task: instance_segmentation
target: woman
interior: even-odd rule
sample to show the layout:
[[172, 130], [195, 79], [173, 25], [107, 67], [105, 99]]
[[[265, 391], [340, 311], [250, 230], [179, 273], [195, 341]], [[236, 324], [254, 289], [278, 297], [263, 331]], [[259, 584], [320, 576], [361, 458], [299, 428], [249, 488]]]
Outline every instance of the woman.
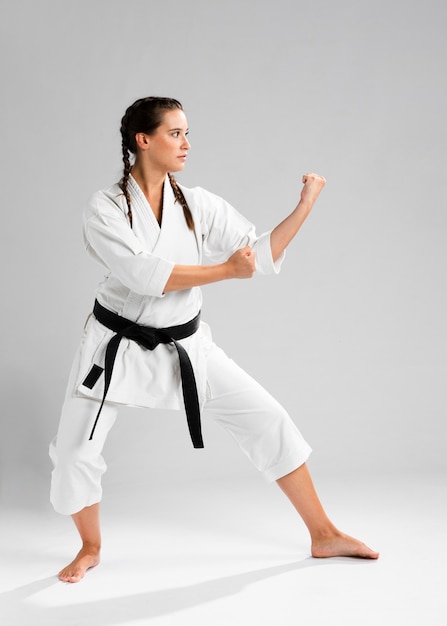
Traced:
[[200, 188], [188, 189], [179, 186], [171, 173], [184, 170], [189, 148], [187, 119], [180, 103], [172, 98], [146, 98], [138, 100], [127, 109], [121, 126], [124, 174], [120, 184], [93, 195], [84, 214], [85, 246], [92, 257], [108, 269], [108, 275], [98, 288], [94, 310], [86, 324], [83, 340], [72, 368], [58, 432], [49, 449], [54, 466], [50, 499], [58, 512], [72, 515], [83, 544], [76, 558], [58, 574], [62, 581], [78, 582], [89, 568], [99, 564], [100, 538], [99, 509], [101, 497], [101, 476], [106, 468], [101, 452], [108, 432], [114, 423], [119, 404], [178, 409], [185, 406], [189, 428], [194, 447], [203, 447], [200, 417], [219, 421], [268, 480], [276, 481], [298, 511], [310, 531], [313, 557], [350, 556], [376, 559], [378, 554], [357, 540], [339, 532], [325, 514], [314, 488], [305, 463], [311, 451], [287, 413], [264, 389], [229, 359], [212, 341], [208, 326], [200, 321], [201, 285], [232, 278], [250, 278], [254, 272], [278, 273], [285, 250], [305, 220], [324, 185], [324, 178], [315, 174], [304, 174], [300, 201], [294, 211], [273, 230], [258, 237], [253, 226], [222, 199]]

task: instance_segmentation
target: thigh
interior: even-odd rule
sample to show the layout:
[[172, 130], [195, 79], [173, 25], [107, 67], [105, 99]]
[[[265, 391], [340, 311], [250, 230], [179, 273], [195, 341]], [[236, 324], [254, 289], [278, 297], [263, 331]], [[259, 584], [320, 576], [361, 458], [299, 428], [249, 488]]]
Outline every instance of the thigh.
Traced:
[[79, 364], [80, 350], [78, 350], [73, 361], [67, 385], [64, 401], [61, 412], [57, 434], [51, 444], [50, 450], [54, 451], [56, 447], [60, 452], [64, 451], [73, 454], [77, 451], [85, 450], [85, 453], [98, 454], [103, 448], [108, 432], [116, 420], [118, 409], [117, 405], [105, 402], [96, 427], [93, 439], [88, 441], [100, 406], [100, 401], [75, 395], [75, 383], [78, 372]]
[[274, 480], [291, 471], [306, 461], [311, 451], [310, 447], [285, 409], [256, 381], [233, 361], [227, 357], [221, 349], [216, 347], [211, 350], [208, 356], [208, 399], [204, 407], [204, 418], [216, 421], [232, 436], [258, 469], [264, 473], [268, 480]]
[[90, 434], [100, 406], [100, 402], [86, 398], [71, 396], [67, 396], [63, 405], [57, 434], [53, 443], [56, 447], [59, 454], [67, 453], [79, 455], [96, 455], [101, 452], [108, 433], [116, 420], [118, 409], [117, 405], [105, 402], [101, 412], [93, 438], [89, 440]]
[[237, 422], [262, 422], [264, 428], [269, 421], [275, 421], [279, 418], [288, 417], [287, 411], [261, 385], [231, 359], [216, 345], [210, 352], [207, 359], [207, 400], [204, 407], [206, 413], [219, 421], [232, 423]]

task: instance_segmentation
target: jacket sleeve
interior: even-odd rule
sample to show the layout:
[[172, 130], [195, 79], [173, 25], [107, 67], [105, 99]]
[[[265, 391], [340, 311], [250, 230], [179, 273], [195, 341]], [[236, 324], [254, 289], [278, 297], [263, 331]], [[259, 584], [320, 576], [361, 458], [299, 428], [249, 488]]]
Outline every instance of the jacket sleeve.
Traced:
[[274, 263], [271, 253], [270, 240], [271, 230], [258, 236], [254, 226], [227, 202], [218, 196], [197, 187], [200, 210], [201, 231], [203, 247], [202, 251], [204, 256], [214, 263], [220, 263], [225, 261], [237, 250], [248, 245], [255, 251], [256, 271], [262, 274], [278, 274], [285, 254], [284, 252]]
[[164, 288], [174, 266], [172, 262], [156, 256], [144, 248], [131, 229], [127, 217], [119, 206], [103, 192], [97, 192], [91, 198], [84, 212], [83, 221], [83, 233], [85, 246], [90, 256], [110, 271], [121, 282], [132, 291], [142, 295], [162, 297]]

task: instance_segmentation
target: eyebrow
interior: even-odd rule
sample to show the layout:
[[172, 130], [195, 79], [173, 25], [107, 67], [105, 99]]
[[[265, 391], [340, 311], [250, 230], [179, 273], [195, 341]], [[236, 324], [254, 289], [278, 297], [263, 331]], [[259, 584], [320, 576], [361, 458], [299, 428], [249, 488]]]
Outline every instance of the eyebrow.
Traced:
[[[181, 131], [185, 129], [179, 128], [173, 128], [169, 130], [169, 132], [176, 131]], [[187, 132], [189, 131], [189, 128], [188, 128], [184, 131]]]

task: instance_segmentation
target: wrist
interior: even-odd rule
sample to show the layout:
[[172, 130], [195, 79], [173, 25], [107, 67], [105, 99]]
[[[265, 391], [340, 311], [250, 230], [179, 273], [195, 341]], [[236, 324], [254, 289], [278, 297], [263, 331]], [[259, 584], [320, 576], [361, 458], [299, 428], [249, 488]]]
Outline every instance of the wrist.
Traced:
[[233, 275], [231, 271], [231, 267], [228, 259], [227, 261], [217, 266], [219, 269], [219, 275], [220, 273], [222, 279], [225, 280], [233, 278]]
[[307, 215], [311, 210], [313, 206], [314, 203], [307, 199], [301, 199], [295, 209], [295, 212], [298, 213], [303, 214], [303, 213]]

